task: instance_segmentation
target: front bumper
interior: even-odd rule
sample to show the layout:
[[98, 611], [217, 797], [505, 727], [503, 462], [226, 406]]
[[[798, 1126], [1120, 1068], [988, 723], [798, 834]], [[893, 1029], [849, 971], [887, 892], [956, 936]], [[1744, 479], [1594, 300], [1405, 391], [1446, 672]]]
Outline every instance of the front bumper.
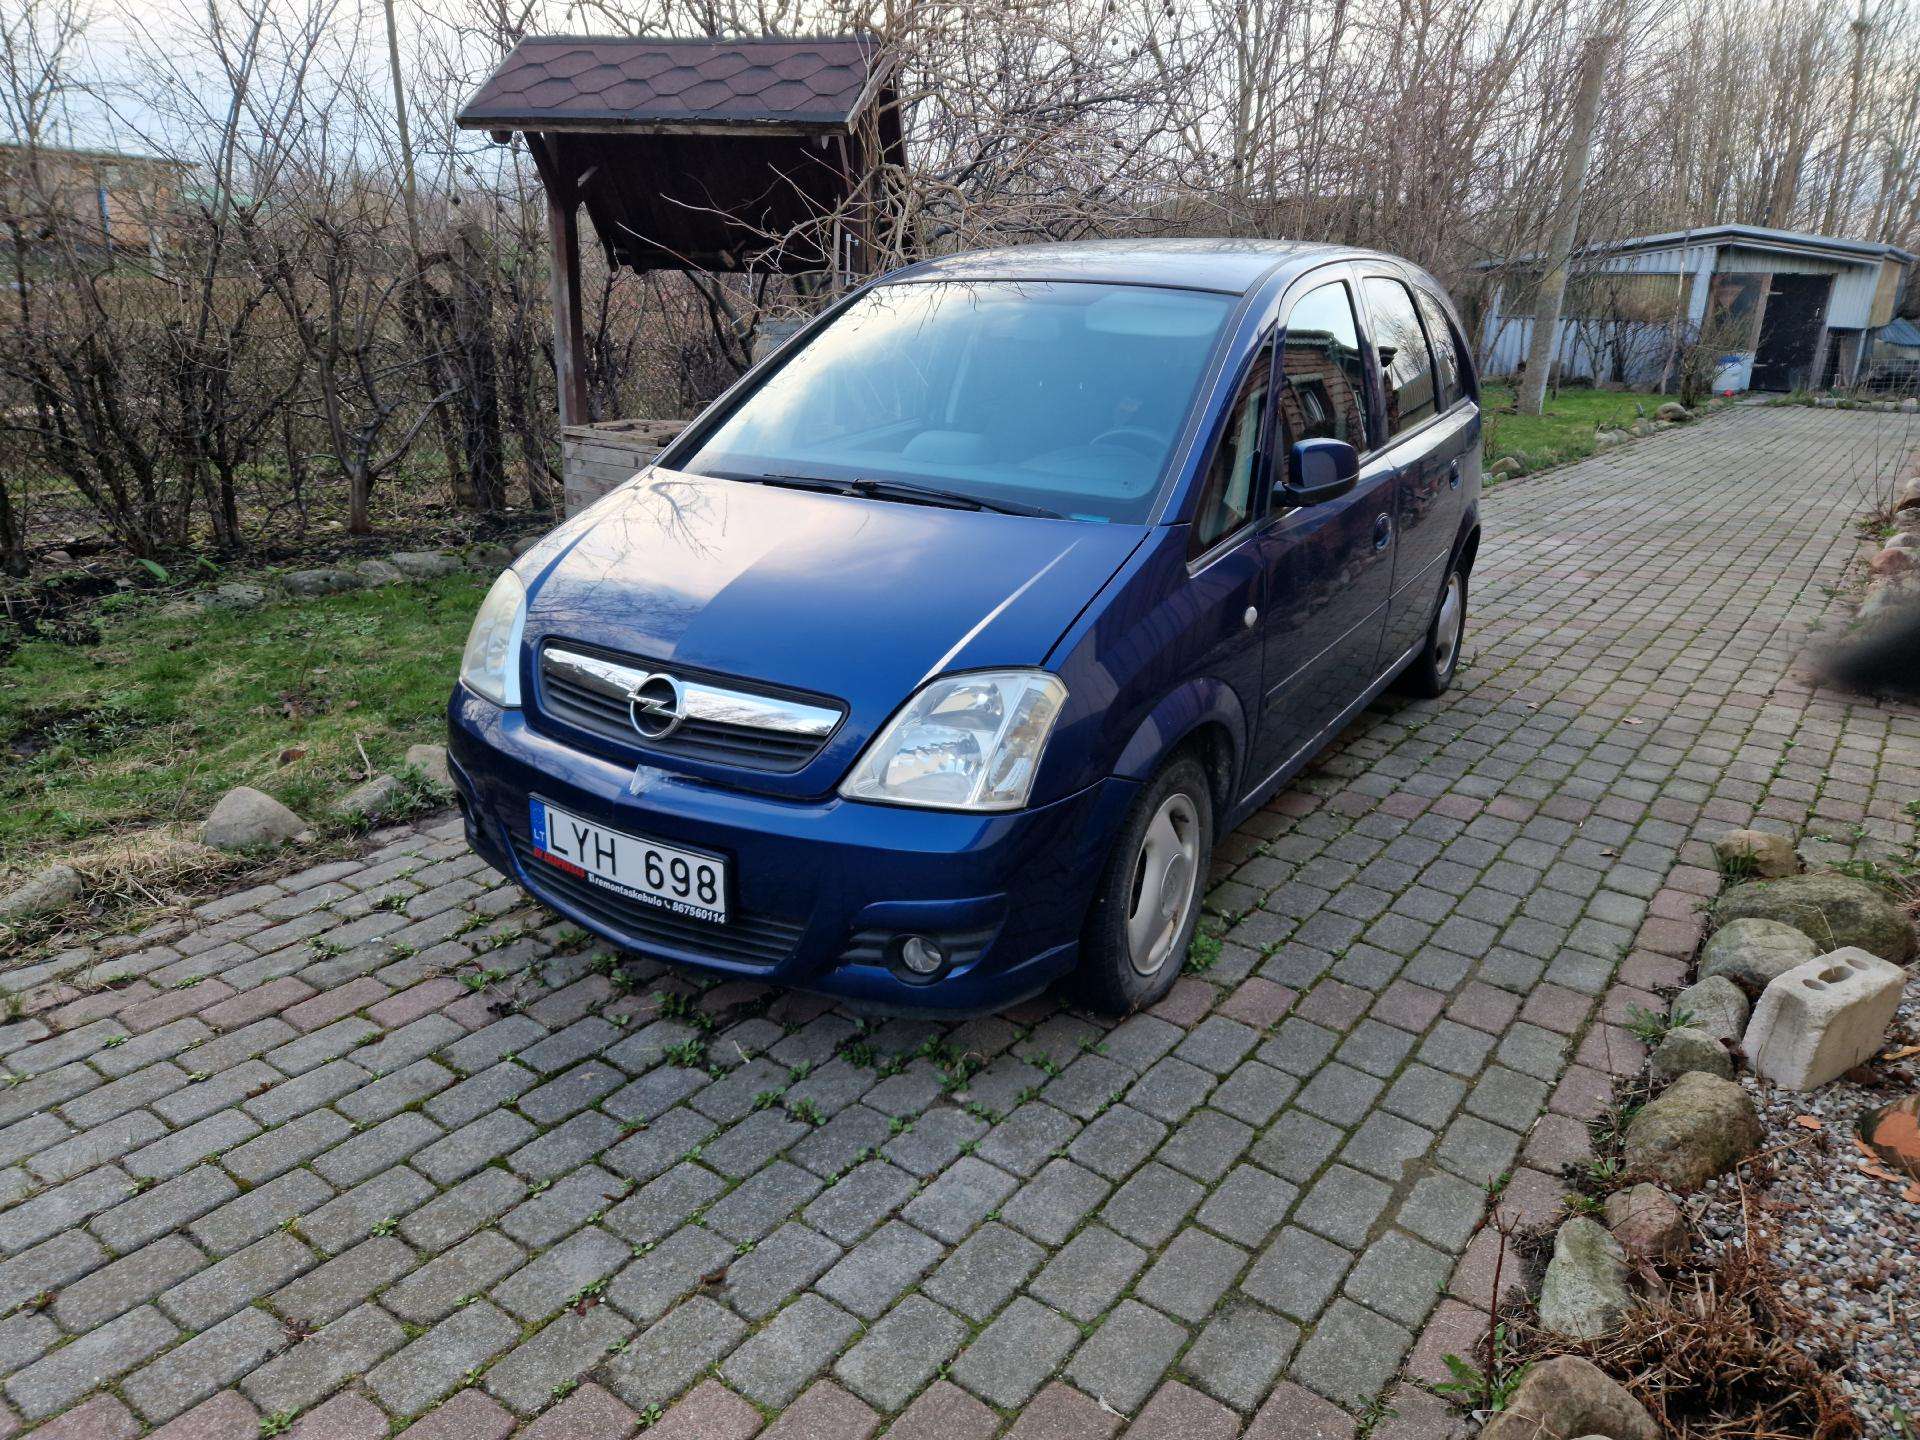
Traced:
[[[502, 709], [460, 687], [449, 704], [449, 764], [474, 849], [491, 864], [568, 919], [621, 947], [660, 961], [914, 1010], [982, 1012], [1037, 992], [1073, 965], [1084, 914], [1137, 783], [1111, 778], [1046, 806], [1000, 815], [971, 815], [851, 802], [835, 796], [797, 801], [735, 791], [648, 767], [639, 770], [572, 748], [530, 727], [522, 711]], [[720, 927], [608, 898], [531, 857], [529, 798], [532, 794], [615, 830], [724, 856], [730, 868], [729, 921]], [[895, 960], [895, 936], [934, 935], [956, 959], [931, 982], [913, 978]]]

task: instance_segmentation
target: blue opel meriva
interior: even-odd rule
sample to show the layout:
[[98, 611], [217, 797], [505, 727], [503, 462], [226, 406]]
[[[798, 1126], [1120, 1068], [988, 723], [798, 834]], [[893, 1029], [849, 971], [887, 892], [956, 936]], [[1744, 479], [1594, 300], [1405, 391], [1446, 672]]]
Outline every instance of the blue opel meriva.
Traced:
[[494, 584], [475, 621], [450, 709], [452, 769], [473, 846], [534, 896], [620, 947], [672, 963], [914, 1009], [975, 1010], [1013, 1001], [1067, 976], [1084, 1004], [1119, 1012], [1154, 1002], [1172, 985], [1193, 938], [1214, 840], [1248, 816], [1396, 677], [1418, 695], [1442, 692], [1457, 666], [1479, 533], [1480, 423], [1475, 379], [1457, 317], [1431, 276], [1391, 256], [1320, 245], [1227, 240], [1037, 245], [923, 262], [854, 291], [743, 378], [637, 477], [545, 538]]

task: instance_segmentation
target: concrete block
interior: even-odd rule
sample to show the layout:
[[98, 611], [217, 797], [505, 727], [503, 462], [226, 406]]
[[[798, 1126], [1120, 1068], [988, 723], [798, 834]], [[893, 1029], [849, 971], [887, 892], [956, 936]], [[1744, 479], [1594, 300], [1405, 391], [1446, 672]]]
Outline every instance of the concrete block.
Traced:
[[1744, 1047], [1755, 1074], [1785, 1088], [1800, 1091], [1815, 1089], [1869, 1058], [1879, 1046], [1899, 1004], [1906, 977], [1905, 969], [1861, 949], [1849, 947], [1826, 954], [1789, 970], [1772, 981], [1761, 996], [1745, 1034]]

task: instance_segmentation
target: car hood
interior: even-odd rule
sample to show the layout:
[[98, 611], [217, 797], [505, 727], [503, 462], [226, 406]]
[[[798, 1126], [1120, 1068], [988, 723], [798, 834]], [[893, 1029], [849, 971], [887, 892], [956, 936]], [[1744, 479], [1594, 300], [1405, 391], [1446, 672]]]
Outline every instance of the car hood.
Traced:
[[673, 664], [827, 695], [847, 702], [851, 728], [868, 734], [925, 679], [942, 671], [1042, 664], [1065, 629], [1139, 544], [1146, 528], [1052, 520], [799, 491], [655, 468], [570, 522], [520, 562], [529, 585], [528, 642], [563, 638], [599, 645], [669, 667]]

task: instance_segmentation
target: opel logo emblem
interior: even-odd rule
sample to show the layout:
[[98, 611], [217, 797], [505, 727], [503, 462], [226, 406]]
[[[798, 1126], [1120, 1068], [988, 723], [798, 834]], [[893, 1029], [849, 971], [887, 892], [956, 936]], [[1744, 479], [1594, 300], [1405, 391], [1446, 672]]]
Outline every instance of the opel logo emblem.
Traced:
[[680, 683], [671, 676], [654, 672], [638, 680], [628, 692], [629, 716], [634, 729], [645, 739], [656, 741], [665, 739], [676, 731], [686, 718], [683, 692]]

